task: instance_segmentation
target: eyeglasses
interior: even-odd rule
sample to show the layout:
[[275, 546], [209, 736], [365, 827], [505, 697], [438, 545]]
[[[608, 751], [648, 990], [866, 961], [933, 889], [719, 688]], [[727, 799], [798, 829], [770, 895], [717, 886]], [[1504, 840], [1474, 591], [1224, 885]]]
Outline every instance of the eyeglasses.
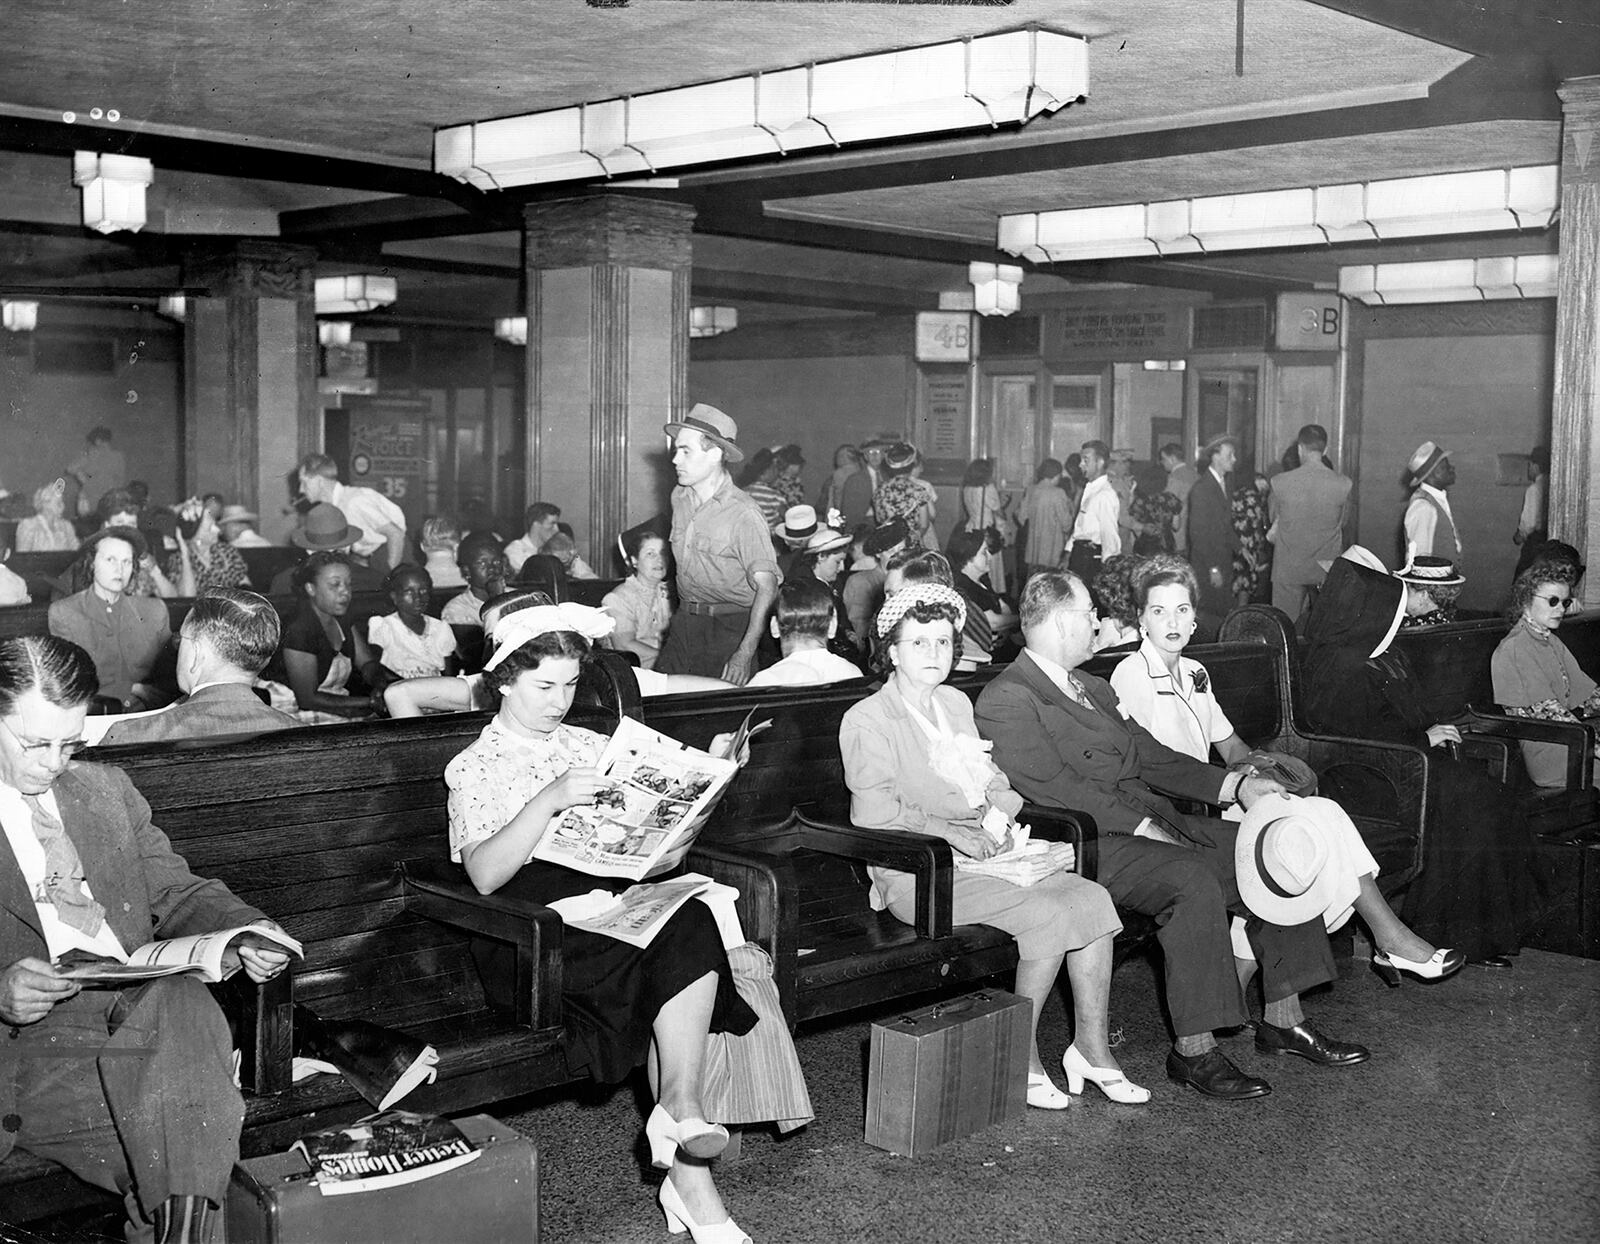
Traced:
[[1535, 600], [1542, 602], [1551, 608], [1560, 608], [1564, 610], [1570, 609], [1574, 602], [1574, 598], [1570, 596], [1565, 597], [1553, 595], [1535, 597]]
[[58, 749], [63, 760], [70, 760], [91, 745], [82, 737], [66, 740], [30, 741], [19, 734], [1, 717], [0, 724], [15, 741], [22, 752], [30, 757], [48, 754], [53, 749]]

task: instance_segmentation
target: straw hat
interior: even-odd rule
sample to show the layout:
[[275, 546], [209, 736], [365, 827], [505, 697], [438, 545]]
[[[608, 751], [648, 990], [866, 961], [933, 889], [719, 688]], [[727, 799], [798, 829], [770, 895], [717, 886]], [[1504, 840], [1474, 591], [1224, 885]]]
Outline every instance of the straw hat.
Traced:
[[779, 533], [785, 540], [795, 544], [809, 539], [818, 529], [818, 517], [814, 507], [806, 503], [788, 507], [784, 515], [784, 524]]
[[848, 547], [851, 543], [851, 538], [848, 534], [826, 527], [822, 527], [815, 531], [806, 541], [802, 550], [803, 554], [819, 554]]
[[248, 521], [253, 522], [259, 520], [259, 515], [243, 506], [235, 504], [224, 506], [223, 512], [218, 520], [219, 526], [232, 522]]
[[1451, 451], [1442, 449], [1430, 440], [1422, 443], [1408, 459], [1407, 468], [1408, 477], [1413, 485], [1421, 483], [1443, 459], [1451, 456]]
[[1408, 565], [1394, 572], [1395, 576], [1405, 582], [1424, 587], [1451, 587], [1464, 585], [1466, 578], [1459, 573], [1454, 562], [1448, 558], [1433, 556], [1414, 556]]
[[1235, 868], [1240, 895], [1251, 912], [1270, 923], [1291, 927], [1321, 916], [1328, 930], [1336, 929], [1347, 917], [1359, 892], [1355, 861], [1350, 857], [1348, 836], [1342, 831], [1347, 819], [1337, 804], [1325, 798], [1267, 795], [1256, 800], [1239, 827], [1235, 848]]
[[721, 448], [726, 462], [735, 463], [744, 460], [744, 453], [736, 444], [738, 429], [736, 422], [728, 415], [714, 407], [701, 403], [695, 405], [681, 420], [670, 422], [663, 426], [669, 439], [681, 430], [694, 430], [703, 434], [707, 440]]

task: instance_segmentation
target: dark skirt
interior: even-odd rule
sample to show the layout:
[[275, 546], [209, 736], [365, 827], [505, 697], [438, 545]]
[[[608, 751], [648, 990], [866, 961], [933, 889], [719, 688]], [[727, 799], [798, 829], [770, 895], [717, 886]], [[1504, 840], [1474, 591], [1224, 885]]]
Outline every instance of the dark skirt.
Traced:
[[[693, 900], [679, 909], [645, 949], [569, 927], [563, 929], [563, 1046], [569, 1071], [607, 1084], [622, 1081], [647, 1058], [654, 1019], [664, 1004], [709, 972], [717, 973], [717, 990], [710, 1030], [745, 1035], [754, 1025], [758, 1016], [738, 995], [714, 917], [705, 905]], [[527, 864], [499, 893], [543, 903], [600, 888], [621, 892], [629, 883], [617, 879], [599, 878], [536, 861]], [[514, 997], [515, 953], [504, 943], [478, 942], [473, 951], [489, 999], [497, 1008], [510, 1009]]]

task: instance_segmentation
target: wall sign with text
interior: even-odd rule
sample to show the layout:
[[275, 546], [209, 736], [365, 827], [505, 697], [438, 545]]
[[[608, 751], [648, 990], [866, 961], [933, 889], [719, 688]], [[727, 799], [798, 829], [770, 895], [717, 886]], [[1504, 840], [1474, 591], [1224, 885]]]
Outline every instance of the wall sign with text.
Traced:
[[918, 362], [970, 362], [975, 355], [975, 337], [972, 313], [963, 311], [929, 311], [918, 313], [916, 319], [915, 357]]

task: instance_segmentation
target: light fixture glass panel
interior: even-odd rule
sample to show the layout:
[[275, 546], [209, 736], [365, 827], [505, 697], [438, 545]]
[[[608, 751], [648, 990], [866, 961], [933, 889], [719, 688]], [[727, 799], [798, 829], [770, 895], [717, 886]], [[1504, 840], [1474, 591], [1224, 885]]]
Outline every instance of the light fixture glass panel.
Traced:
[[139, 231], [146, 223], [145, 188], [154, 181], [153, 165], [148, 159], [78, 150], [74, 155], [73, 180], [82, 190], [83, 219], [86, 226], [104, 234], [116, 231]]
[[1191, 229], [1206, 249], [1244, 249], [1315, 244], [1323, 241], [1323, 233], [1315, 226], [1315, 194], [1309, 187], [1297, 189], [1197, 198], [1191, 203]]
[[1376, 293], [1376, 266], [1368, 264], [1343, 266], [1339, 269], [1338, 284], [1338, 291], [1342, 296], [1366, 302], [1377, 302]]
[[187, 308], [187, 300], [185, 295], [165, 295], [158, 298], [157, 310], [160, 315], [181, 323], [186, 320]]
[[352, 324], [348, 321], [323, 320], [318, 323], [318, 333], [319, 343], [325, 347], [339, 347], [348, 346], [352, 339]]
[[496, 338], [518, 346], [526, 346], [528, 334], [528, 320], [526, 316], [496, 318], [494, 333]]
[[726, 306], [691, 306], [689, 334], [692, 338], [712, 337], [734, 329], [738, 326], [738, 315], [737, 308]]
[[1377, 236], [1366, 218], [1366, 186], [1360, 182], [1316, 187], [1314, 192], [1315, 202], [1314, 219], [1328, 243], [1336, 243], [1374, 240]]
[[1202, 248], [1200, 241], [1195, 237], [1191, 219], [1191, 202], [1187, 200], [1176, 200], [1148, 204], [1146, 214], [1146, 232], [1160, 255], [1168, 255], [1199, 252]]
[[389, 276], [362, 274], [316, 278], [314, 296], [316, 312], [320, 314], [346, 314], [363, 312], [391, 304], [396, 300], [398, 291], [396, 278]]
[[[755, 126], [756, 78], [741, 78], [677, 90], [633, 97], [629, 110], [628, 145], [643, 153], [652, 164], [709, 162], [771, 153], [778, 150], [772, 137]], [[719, 128], [708, 128], [714, 118]]]
[[28, 332], [36, 329], [39, 302], [27, 300], [0, 300], [0, 324], [5, 330], [15, 332]]
[[1049, 31], [1037, 31], [1033, 41], [1032, 55], [1036, 80], [1029, 115], [1042, 111], [1053, 111], [1087, 95], [1089, 82], [1088, 45], [1086, 40]]
[[1369, 182], [1367, 194], [1367, 216], [1379, 238], [1475, 232], [1517, 228], [1517, 221], [1507, 206], [1507, 178], [1502, 169]]
[[1157, 254], [1156, 247], [1146, 233], [1146, 207], [1140, 203], [1042, 213], [1038, 215], [1037, 244], [1052, 260], [1086, 259]]
[[997, 236], [997, 248], [1006, 253], [1039, 262], [1048, 262], [1051, 257], [1039, 244], [1039, 215], [1034, 212], [999, 217]]
[[1548, 226], [1559, 201], [1559, 168], [1554, 165], [1510, 169], [1509, 174], [1508, 205], [1517, 218], [1520, 228], [1544, 228]]

